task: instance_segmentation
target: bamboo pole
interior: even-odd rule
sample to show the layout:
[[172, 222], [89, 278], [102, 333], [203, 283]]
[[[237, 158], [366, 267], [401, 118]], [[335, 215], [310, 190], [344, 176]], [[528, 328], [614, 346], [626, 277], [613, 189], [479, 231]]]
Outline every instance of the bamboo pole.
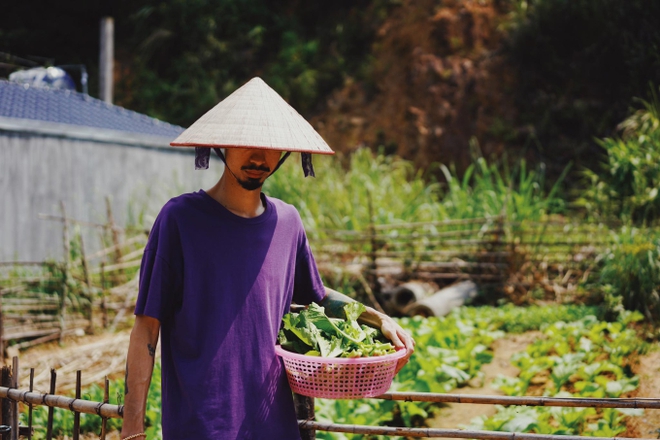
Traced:
[[[67, 221], [63, 221], [63, 236], [64, 258], [62, 266], [63, 272], [62, 294], [60, 308], [60, 342], [62, 342], [62, 335], [64, 334], [65, 328], [66, 299], [68, 294], [70, 251], [70, 246], [68, 225]], [[60, 206], [62, 213], [62, 217], [66, 219], [66, 209], [64, 201], [60, 201]]]
[[[137, 267], [141, 265], [141, 260], [134, 260], [128, 262], [120, 263], [112, 265], [105, 266], [104, 271], [107, 272], [117, 271], [121, 271], [123, 276], [125, 269]], [[91, 272], [96, 274], [101, 272], [101, 268], [94, 268]], [[124, 281], [119, 281], [122, 282]]]
[[[118, 246], [129, 246], [138, 243], [146, 243], [147, 239], [146, 234], [149, 231], [144, 231], [146, 235], [137, 235], [134, 237], [128, 239], [118, 245], [113, 245], [104, 249], [100, 250], [93, 254], [89, 256], [90, 260], [106, 256], [107, 255], [116, 252]], [[107, 230], [107, 224], [106, 227]]]
[[26, 266], [35, 265], [46, 266], [50, 266], [53, 264], [49, 262], [37, 261], [6, 261], [4, 262], [0, 262], [0, 266]]
[[440, 437], [453, 438], [479, 439], [498, 440], [588, 440], [630, 440], [619, 437], [599, 437], [567, 435], [556, 435], [534, 434], [515, 432], [505, 432], [470, 430], [454, 429], [422, 428], [390, 427], [378, 427], [358, 425], [320, 423], [319, 422], [304, 420], [298, 420], [300, 429], [312, 429], [333, 432], [343, 432], [356, 434], [381, 435], [421, 438], [436, 438]]
[[101, 298], [101, 305], [100, 305], [102, 313], [102, 325], [105, 330], [108, 326], [107, 301], [106, 289], [105, 270], [105, 261], [102, 261], [100, 267]]
[[[135, 259], [141, 260], [144, 253], [144, 248], [140, 248], [126, 254], [121, 257], [120, 262], [124, 262], [131, 261]], [[124, 245], [126, 245], [125, 242]]]
[[411, 392], [392, 392], [383, 394], [373, 398], [388, 400], [445, 403], [464, 403], [487, 404], [514, 405], [537, 406], [580, 407], [607, 408], [637, 408], [660, 409], [660, 398], [604, 398], [544, 397], [522, 396], [499, 396], [437, 393]]
[[102, 229], [107, 228], [107, 225], [93, 222], [83, 221], [68, 217], [64, 214], [60, 216], [40, 213], [39, 212], [38, 217], [42, 219], [55, 221], [82, 226], [93, 227]]
[[493, 217], [487, 217], [463, 219], [453, 219], [436, 221], [422, 222], [395, 223], [389, 224], [376, 225], [376, 229], [386, 229], [409, 228], [414, 228], [427, 225], [434, 226], [461, 225], [493, 223], [502, 216], [497, 216]]
[[89, 301], [87, 313], [88, 315], [89, 323], [88, 327], [86, 331], [89, 335], [94, 333], [93, 318], [93, 289], [91, 279], [89, 272], [88, 262], [86, 257], [84, 241], [82, 232], [80, 235], [80, 249], [84, 280], [87, 292], [87, 300]]
[[45, 394], [14, 389], [8, 387], [0, 386], [0, 399], [8, 399], [31, 404], [76, 411], [87, 414], [91, 414], [109, 418], [123, 418], [123, 405], [114, 405], [112, 404], [65, 397], [53, 394]]
[[[119, 232], [116, 226], [113, 214], [111, 202], [110, 198], [107, 195], [105, 199], [106, 204], [106, 208], [108, 220], [108, 229], [110, 230], [113, 243], [115, 250], [115, 261], [120, 262], [122, 258], [121, 241], [119, 237]], [[119, 268], [120, 272], [121, 271], [119, 275], [121, 280], [123, 281], [125, 277], [125, 273], [123, 272], [123, 268]], [[110, 270], [108, 267], [106, 270]]]
[[[14, 401], [11, 401], [10, 422], [11, 429], [10, 434], [10, 440], [19, 440], [19, 419], [18, 402]], [[18, 377], [19, 373], [19, 361], [17, 356], [14, 356], [12, 360], [11, 381], [11, 388], [18, 389], [19, 379]]]
[[348, 230], [336, 231], [330, 234], [335, 237], [350, 237], [352, 240], [356, 238], [365, 240], [373, 234], [379, 239], [386, 240], [395, 240], [399, 241], [414, 240], [422, 238], [445, 238], [450, 237], [483, 236], [504, 234], [504, 230], [500, 229], [488, 230], [483, 232], [478, 230], [461, 230], [445, 231], [419, 232], [399, 233], [395, 235], [376, 233], [376, 225], [372, 225], [367, 231], [358, 231]]

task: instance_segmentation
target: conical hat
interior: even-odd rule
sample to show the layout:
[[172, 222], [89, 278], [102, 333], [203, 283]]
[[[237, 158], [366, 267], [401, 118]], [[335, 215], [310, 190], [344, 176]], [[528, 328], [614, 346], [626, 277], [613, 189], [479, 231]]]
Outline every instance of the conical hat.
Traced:
[[255, 77], [227, 97], [201, 117], [175, 139], [170, 145], [177, 146], [233, 148], [231, 147], [271, 149], [286, 151], [325, 154], [334, 154], [334, 152], [308, 122], [277, 93], [259, 78]]

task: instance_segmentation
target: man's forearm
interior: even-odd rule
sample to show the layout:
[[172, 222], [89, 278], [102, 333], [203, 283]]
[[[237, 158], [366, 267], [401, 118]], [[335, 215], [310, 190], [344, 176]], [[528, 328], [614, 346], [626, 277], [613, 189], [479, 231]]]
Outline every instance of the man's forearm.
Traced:
[[[353, 299], [335, 290], [325, 287], [326, 295], [319, 305], [324, 307], [327, 314], [332, 317], [345, 318], [343, 308], [347, 303], [355, 301]], [[373, 327], [380, 328], [381, 324], [381, 320], [377, 311], [370, 307], [366, 307], [366, 311], [359, 317], [359, 321]]]
[[124, 411], [122, 433], [122, 437], [142, 432], [144, 431], [145, 408], [155, 360], [155, 352], [158, 340], [159, 324], [157, 320], [144, 316], [137, 316], [135, 324], [131, 334], [127, 358], [125, 384]]

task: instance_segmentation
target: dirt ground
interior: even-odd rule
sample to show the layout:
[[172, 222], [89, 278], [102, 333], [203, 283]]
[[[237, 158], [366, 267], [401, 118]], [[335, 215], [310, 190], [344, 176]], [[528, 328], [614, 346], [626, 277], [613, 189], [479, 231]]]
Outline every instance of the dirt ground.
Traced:
[[[639, 398], [660, 398], [660, 350], [657, 349], [644, 356], [640, 357], [639, 362], [634, 366], [633, 371], [640, 377], [640, 385], [635, 396]], [[660, 409], [646, 409], [643, 416], [634, 418], [629, 423], [631, 437], [638, 438], [660, 438]]]
[[[473, 380], [469, 386], [456, 389], [450, 393], [454, 394], [503, 395], [500, 391], [491, 387], [492, 382], [498, 375], [513, 377], [518, 376], [519, 370], [509, 362], [512, 355], [523, 350], [537, 338], [540, 333], [536, 332], [531, 332], [521, 335], [510, 335], [494, 342], [494, 357], [492, 362], [483, 366], [482, 369], [484, 376], [482, 380]], [[436, 413], [433, 419], [429, 421], [429, 426], [433, 428], [450, 429], [459, 429], [470, 423], [472, 419], [483, 415], [488, 416], [494, 415], [496, 411], [495, 405], [483, 404], [449, 403]]]
[[[45, 393], [49, 390], [50, 369], [57, 369], [57, 394], [64, 394], [75, 387], [76, 370], [83, 370], [82, 381], [84, 386], [93, 383], [101, 383], [105, 376], [112, 378], [123, 377], [130, 332], [126, 330], [110, 335], [106, 334], [68, 338], [61, 344], [55, 343], [45, 344], [19, 353], [20, 389], [28, 389], [30, 368], [35, 368], [34, 391]], [[451, 394], [502, 395], [490, 385], [498, 375], [516, 377], [519, 371], [508, 362], [512, 355], [523, 350], [538, 337], [539, 332], [530, 332], [520, 335], [510, 335], [494, 342], [494, 358], [491, 363], [483, 366], [484, 375], [482, 379], [474, 380], [467, 386], [454, 390]], [[495, 414], [495, 405], [461, 403], [444, 405], [429, 422], [429, 426], [434, 428], [459, 429], [470, 423], [473, 418], [483, 415], [489, 416]], [[633, 370], [640, 378], [640, 385], [635, 396], [640, 397], [660, 398], [660, 347], [656, 345], [656, 349], [641, 357], [635, 364]], [[625, 436], [635, 438], [660, 438], [660, 409], [648, 409], [642, 417], [632, 418]], [[115, 440], [111, 435], [108, 440]]]

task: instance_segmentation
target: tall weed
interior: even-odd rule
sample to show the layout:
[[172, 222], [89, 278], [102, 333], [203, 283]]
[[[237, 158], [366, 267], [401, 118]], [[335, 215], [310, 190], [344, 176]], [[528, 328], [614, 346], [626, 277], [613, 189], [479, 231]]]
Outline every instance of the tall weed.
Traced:
[[329, 229], [366, 230], [371, 220], [376, 224], [390, 224], [400, 222], [416, 222], [506, 215], [509, 220], [539, 220], [546, 214], [562, 212], [566, 205], [559, 192], [560, 181], [556, 182], [549, 191], [545, 191], [545, 170], [543, 166], [530, 171], [524, 161], [512, 168], [504, 161], [489, 163], [482, 157], [478, 157], [461, 178], [448, 166], [440, 165], [447, 182], [445, 187], [416, 171], [411, 162], [363, 148], [356, 150], [349, 158], [346, 170], [341, 165], [341, 159], [322, 157], [316, 160], [317, 178], [304, 179], [299, 167], [289, 165], [271, 177], [264, 186], [264, 191], [269, 195], [282, 199], [298, 207], [309, 234], [318, 235]]
[[[511, 221], [538, 221], [548, 214], [559, 213], [565, 211], [566, 203], [560, 194], [560, 185], [568, 169], [566, 168], [561, 177], [546, 192], [545, 167], [543, 163], [533, 170], [529, 170], [524, 159], [511, 168], [505, 157], [500, 161], [489, 163], [481, 155], [476, 152], [474, 161], [467, 169], [461, 179], [457, 173], [446, 166], [440, 165], [447, 182], [447, 187], [442, 200], [443, 213], [446, 218], [462, 218], [489, 217], [502, 215]], [[478, 152], [478, 147], [473, 140], [473, 151]]]
[[643, 106], [618, 126], [622, 134], [618, 137], [608, 138], [599, 141], [607, 155], [600, 172], [586, 170], [585, 175], [588, 185], [585, 194], [578, 202], [597, 218], [617, 218], [625, 223], [642, 224], [656, 224], [660, 216], [660, 166], [660, 100], [654, 91], [652, 102], [641, 101]]

